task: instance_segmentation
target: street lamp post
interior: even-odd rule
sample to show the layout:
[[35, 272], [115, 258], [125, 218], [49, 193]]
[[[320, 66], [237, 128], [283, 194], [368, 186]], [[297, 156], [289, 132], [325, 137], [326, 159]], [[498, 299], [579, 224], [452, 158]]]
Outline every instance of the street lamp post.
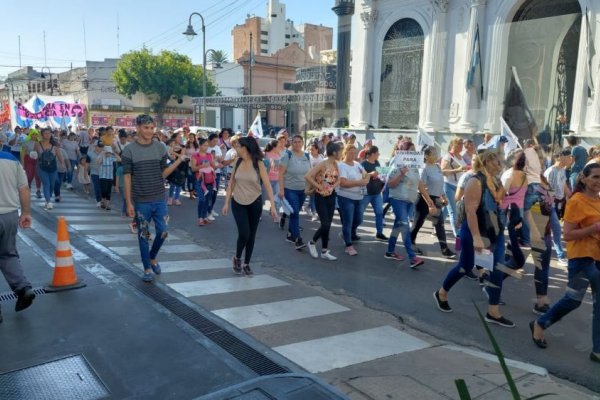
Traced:
[[41, 69], [41, 73], [40, 77], [44, 79], [45, 77], [44, 73], [44, 69], [47, 69], [50, 79], [50, 85], [51, 97], [53, 94], [53, 85], [52, 74], [49, 67], [42, 67]]
[[197, 12], [192, 12], [189, 17], [188, 26], [186, 30], [183, 34], [191, 41], [197, 34], [193, 28], [191, 24], [191, 20], [192, 16], [196, 15], [200, 17], [202, 21], [203, 50], [203, 92], [202, 96], [203, 100], [203, 114], [202, 123], [205, 124], [206, 116], [206, 88], [207, 84], [206, 71], [206, 45], [205, 24], [203, 16]]

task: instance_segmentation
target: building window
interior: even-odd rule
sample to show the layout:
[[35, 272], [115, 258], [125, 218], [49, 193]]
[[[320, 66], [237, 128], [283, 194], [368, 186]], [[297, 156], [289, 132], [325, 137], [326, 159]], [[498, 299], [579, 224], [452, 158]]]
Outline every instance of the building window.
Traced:
[[289, 33], [288, 35], [287, 33], [285, 36], [286, 39], [289, 39], [290, 37]]
[[261, 40], [261, 44], [266, 44], [264, 45], [268, 44], [268, 40]]
[[261, 49], [261, 53], [264, 54], [268, 54], [268, 50], [266, 49]]
[[287, 41], [285, 44], [286, 47], [290, 45], [289, 44]]
[[268, 31], [261, 31], [261, 35], [269, 36], [267, 35], [269, 34]]
[[382, 64], [379, 106], [379, 126], [397, 129], [413, 129], [419, 122], [420, 95], [424, 46], [424, 34], [422, 28], [415, 20], [406, 18], [398, 21], [388, 30], [384, 40], [382, 52]]

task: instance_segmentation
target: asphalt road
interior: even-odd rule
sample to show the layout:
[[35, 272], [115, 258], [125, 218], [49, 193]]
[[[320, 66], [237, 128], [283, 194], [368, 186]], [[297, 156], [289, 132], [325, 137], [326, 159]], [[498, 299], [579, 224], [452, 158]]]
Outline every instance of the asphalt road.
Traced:
[[[424, 250], [426, 263], [417, 270], [411, 270], [406, 261], [400, 262], [384, 259], [385, 243], [374, 240], [374, 222], [369, 208], [358, 234], [363, 237], [356, 246], [359, 256], [351, 257], [343, 254], [344, 244], [338, 236], [340, 229], [337, 215], [332, 228], [330, 250], [339, 258], [335, 262], [311, 259], [307, 249], [300, 252], [284, 240], [285, 235], [265, 212], [258, 233], [253, 262], [273, 269], [273, 273], [280, 271], [310, 283], [314, 283], [334, 292], [343, 293], [355, 297], [371, 308], [391, 313], [410, 326], [434, 336], [457, 344], [477, 347], [486, 351], [493, 351], [477, 315], [473, 302], [485, 313], [486, 301], [477, 282], [464, 279], [453, 288], [449, 300], [454, 312], [450, 314], [441, 313], [435, 306], [432, 294], [440, 285], [446, 273], [456, 262], [442, 259], [430, 225], [427, 221], [417, 240], [419, 247]], [[522, 280], [510, 278], [505, 281], [502, 297], [507, 304], [501, 312], [518, 325], [513, 329], [494, 326], [492, 329], [506, 357], [545, 367], [554, 375], [600, 392], [600, 366], [589, 361], [591, 346], [592, 297], [588, 292], [582, 306], [546, 332], [549, 347], [545, 350], [538, 349], [531, 341], [528, 323], [535, 318], [532, 309], [535, 298], [533, 282], [533, 265], [530, 259], [526, 266], [526, 274]], [[234, 250], [237, 233], [232, 216], [219, 216], [212, 225], [204, 227], [196, 227], [196, 203], [183, 196], [183, 207], [170, 207], [170, 225], [187, 231], [199, 243], [221, 251]], [[549, 295], [553, 302], [563, 295], [567, 279], [565, 268], [557, 267], [555, 258], [552, 263]], [[307, 215], [302, 215], [303, 239], [308, 242], [319, 222], [311, 222]], [[220, 195], [215, 210], [220, 213], [223, 199]], [[388, 234], [392, 221], [389, 215], [384, 233]], [[400, 244], [397, 252], [405, 254]]]

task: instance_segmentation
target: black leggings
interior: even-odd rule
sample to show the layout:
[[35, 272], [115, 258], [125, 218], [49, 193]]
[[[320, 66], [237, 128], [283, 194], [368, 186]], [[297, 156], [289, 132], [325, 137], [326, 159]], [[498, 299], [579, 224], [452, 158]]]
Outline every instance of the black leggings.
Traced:
[[240, 259], [245, 247], [244, 264], [249, 264], [254, 248], [256, 234], [262, 211], [262, 200], [260, 195], [253, 203], [246, 205], [239, 204], [233, 198], [231, 208], [238, 230], [238, 235], [236, 251], [236, 258]]
[[113, 181], [112, 179], [105, 179], [101, 178], [100, 181], [101, 195], [102, 199], [110, 200], [112, 191]]
[[[411, 232], [411, 241], [414, 245], [416, 240], [417, 235], [425, 220], [429, 213], [429, 208], [422, 196], [419, 196], [419, 200], [416, 205], [415, 216], [415, 222], [413, 228]], [[445, 231], [443, 214], [440, 209], [440, 214], [434, 226], [437, 238], [439, 243], [442, 250], [444, 250], [448, 248]], [[430, 196], [434, 204], [439, 197], [434, 196]]]
[[320, 227], [315, 233], [312, 240], [313, 242], [317, 242], [320, 238], [322, 242], [322, 248], [327, 250], [328, 246], [330, 229], [334, 215], [335, 209], [335, 205], [336, 193], [334, 192], [330, 195], [325, 197], [315, 192], [315, 206], [320, 222]]

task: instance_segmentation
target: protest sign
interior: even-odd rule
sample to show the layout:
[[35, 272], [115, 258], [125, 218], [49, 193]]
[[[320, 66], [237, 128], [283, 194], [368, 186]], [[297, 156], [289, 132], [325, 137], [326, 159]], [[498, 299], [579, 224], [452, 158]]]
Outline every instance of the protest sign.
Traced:
[[398, 167], [406, 167], [412, 169], [420, 169], [425, 167], [424, 153], [416, 151], [398, 151], [394, 158], [394, 164]]

